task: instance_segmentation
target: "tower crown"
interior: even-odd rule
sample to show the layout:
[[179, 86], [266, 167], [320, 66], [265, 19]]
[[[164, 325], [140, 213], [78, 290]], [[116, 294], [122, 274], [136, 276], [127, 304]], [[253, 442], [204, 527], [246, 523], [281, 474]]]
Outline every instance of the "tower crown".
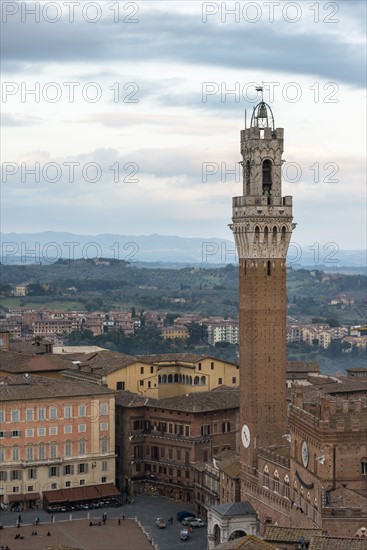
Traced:
[[262, 100], [256, 107], [255, 105], [253, 112], [251, 120], [251, 127], [256, 127], [262, 130], [266, 128], [271, 128], [274, 132], [275, 128], [274, 117], [271, 109], [269, 105]]
[[284, 128], [275, 128], [273, 113], [269, 105], [262, 100], [254, 109], [251, 120], [251, 126], [241, 131], [241, 149], [243, 173], [243, 196], [233, 197], [233, 222], [231, 226], [240, 258], [258, 259], [281, 258], [285, 259], [290, 241], [292, 231], [295, 226], [292, 222], [292, 196], [282, 196], [282, 184], [281, 180], [282, 158], [284, 139]]

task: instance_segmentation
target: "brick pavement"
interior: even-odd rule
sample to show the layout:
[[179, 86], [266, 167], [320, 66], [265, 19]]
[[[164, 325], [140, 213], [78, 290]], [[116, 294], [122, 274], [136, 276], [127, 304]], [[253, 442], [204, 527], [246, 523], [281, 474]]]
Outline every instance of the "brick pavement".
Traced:
[[[31, 525], [22, 525], [19, 530], [15, 527], [5, 528], [0, 531], [0, 545], [8, 545], [10, 550], [43, 550], [61, 545], [69, 550], [153, 550], [153, 547], [135, 521], [128, 519], [122, 520], [119, 527], [117, 519], [108, 519], [106, 525], [89, 527], [89, 520], [59, 521], [53, 524], [48, 523], [37, 526]], [[14, 536], [18, 533], [24, 536], [23, 540], [14, 540]], [[38, 536], [31, 536], [33, 530], [37, 530]], [[52, 536], [46, 536], [49, 530]]]

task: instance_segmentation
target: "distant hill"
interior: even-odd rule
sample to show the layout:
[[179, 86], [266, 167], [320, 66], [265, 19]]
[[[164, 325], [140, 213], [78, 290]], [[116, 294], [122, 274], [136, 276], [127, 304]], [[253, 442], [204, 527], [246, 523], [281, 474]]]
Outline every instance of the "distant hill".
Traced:
[[[175, 236], [167, 236], [155, 234], [138, 236], [113, 234], [79, 235], [73, 233], [48, 231], [39, 233], [5, 233], [1, 234], [2, 247], [0, 262], [6, 264], [25, 264], [36, 263], [49, 264], [59, 259], [69, 259], [102, 257], [123, 260], [133, 263], [147, 262], [155, 266], [163, 265], [173, 267], [182, 267], [182, 264], [213, 267], [230, 263], [234, 264], [238, 261], [233, 241], [219, 238], [191, 238]], [[366, 252], [362, 250], [337, 250], [333, 243], [323, 246], [313, 245], [302, 248], [295, 244], [289, 248], [288, 264], [295, 268], [315, 268], [325, 271], [339, 271], [362, 272], [366, 265]]]

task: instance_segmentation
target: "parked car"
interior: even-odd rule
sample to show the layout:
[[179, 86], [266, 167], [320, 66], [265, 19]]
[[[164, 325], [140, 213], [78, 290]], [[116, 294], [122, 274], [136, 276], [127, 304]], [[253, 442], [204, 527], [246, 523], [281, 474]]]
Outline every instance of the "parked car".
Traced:
[[177, 511], [176, 517], [177, 521], [181, 522], [184, 518], [189, 517], [195, 517], [195, 515], [193, 512], [185, 511], [179, 511], [178, 513]]
[[193, 518], [195, 519], [188, 520], [188, 525], [192, 527], [203, 527], [205, 526], [205, 522], [200, 518]]
[[188, 516], [190, 517], [186, 517], [182, 520], [181, 524], [186, 526], [190, 525], [190, 522], [196, 518], [193, 516]]
[[160, 517], [158, 517], [155, 522], [158, 528], [164, 528], [166, 527], [166, 523], [164, 519], [165, 518]]
[[189, 539], [189, 530], [185, 528], [180, 531], [180, 537], [181, 541], [185, 541]]

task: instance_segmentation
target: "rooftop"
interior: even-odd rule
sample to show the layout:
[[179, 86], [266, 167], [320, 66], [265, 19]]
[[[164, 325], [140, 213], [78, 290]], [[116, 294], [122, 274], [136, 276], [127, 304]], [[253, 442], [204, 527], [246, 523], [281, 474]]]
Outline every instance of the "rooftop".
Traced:
[[239, 390], [236, 386], [235, 388], [217, 389], [205, 392], [198, 392], [177, 396], [163, 398], [159, 399], [144, 397], [122, 390], [116, 392], [116, 404], [127, 407], [143, 406], [144, 405], [151, 407], [181, 411], [192, 412], [192, 413], [210, 411], [224, 409], [235, 408], [239, 408]]
[[26, 378], [18, 373], [13, 375], [3, 376], [0, 380], [0, 401], [30, 400], [35, 399], [59, 398], [68, 397], [105, 395], [110, 396], [114, 395], [114, 392], [105, 387], [90, 383], [81, 381], [76, 384], [70, 380], [62, 378], [58, 379], [32, 375]]
[[255, 511], [249, 502], [246, 501], [242, 502], [228, 503], [212, 506], [211, 505], [211, 509], [217, 512], [222, 516], [233, 516], [252, 515], [256, 515]]
[[13, 351], [0, 351], [0, 371], [11, 373], [37, 373], [51, 371], [61, 371], [68, 368], [66, 363], [58, 357], [51, 354], [22, 353]]

